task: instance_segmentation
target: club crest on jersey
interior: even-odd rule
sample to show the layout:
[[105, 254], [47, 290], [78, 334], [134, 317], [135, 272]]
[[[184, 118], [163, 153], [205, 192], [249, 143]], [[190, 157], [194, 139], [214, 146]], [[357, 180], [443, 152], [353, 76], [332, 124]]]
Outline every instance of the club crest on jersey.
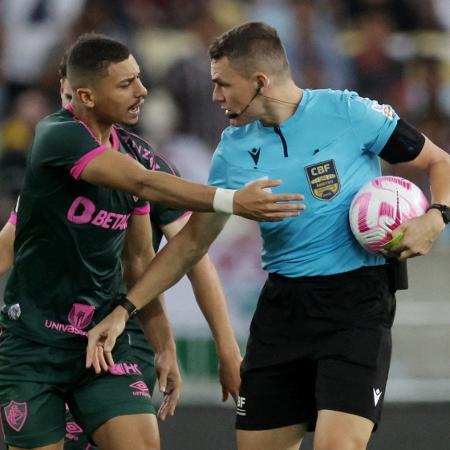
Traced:
[[305, 167], [305, 171], [308, 179], [309, 186], [314, 197], [320, 200], [332, 200], [340, 191], [340, 183], [334, 160], [327, 160]]
[[88, 326], [91, 322], [93, 318], [95, 310], [94, 306], [84, 304], [74, 303], [68, 317], [70, 324], [77, 328], [82, 330]]

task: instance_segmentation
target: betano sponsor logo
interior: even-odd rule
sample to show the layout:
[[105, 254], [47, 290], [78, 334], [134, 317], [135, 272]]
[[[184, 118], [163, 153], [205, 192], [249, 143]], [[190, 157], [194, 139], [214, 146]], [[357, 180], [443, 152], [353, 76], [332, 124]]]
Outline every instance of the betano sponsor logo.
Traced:
[[96, 205], [89, 199], [85, 197], [79, 196], [72, 203], [67, 213], [67, 219], [71, 222], [78, 225], [89, 224], [106, 229], [117, 230], [126, 230], [128, 225], [128, 220], [131, 214], [124, 214], [111, 212], [101, 209], [97, 211]]

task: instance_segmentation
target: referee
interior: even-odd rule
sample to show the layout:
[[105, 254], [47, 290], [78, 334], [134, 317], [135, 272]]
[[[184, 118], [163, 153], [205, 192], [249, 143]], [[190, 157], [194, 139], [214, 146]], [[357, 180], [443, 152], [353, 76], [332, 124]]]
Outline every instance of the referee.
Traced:
[[[450, 189], [450, 156], [396, 114], [393, 108], [348, 91], [300, 89], [292, 79], [285, 51], [275, 29], [263, 23], [247, 23], [223, 33], [210, 47], [211, 75], [214, 85], [213, 98], [229, 118], [230, 126], [224, 131], [212, 161], [209, 184], [224, 189], [222, 200], [233, 197], [233, 191], [256, 179], [283, 179], [283, 185], [273, 188], [273, 192], [302, 192], [306, 208], [300, 215], [279, 223], [259, 223], [262, 239], [262, 266], [268, 273], [251, 325], [246, 355], [241, 368], [242, 382], [237, 407], [237, 438], [239, 450], [297, 450], [306, 430], [315, 430], [314, 450], [364, 450], [380, 419], [391, 357], [391, 328], [395, 313], [395, 285], [391, 284], [385, 258], [365, 251], [354, 239], [348, 223], [348, 212], [352, 198], [361, 186], [381, 174], [379, 158], [394, 164], [399, 163], [426, 173], [430, 181], [432, 205], [425, 215], [400, 226], [405, 238], [392, 249], [392, 255], [402, 260], [427, 253], [449, 219]], [[154, 260], [143, 277], [129, 293], [129, 300], [139, 310], [158, 293], [168, 288], [205, 252], [224, 226], [228, 217], [223, 214], [194, 214], [185, 228]], [[120, 329], [118, 325], [128, 313], [117, 307], [106, 319], [91, 331], [87, 353], [87, 363], [98, 367], [94, 349], [98, 343], [110, 350]]]

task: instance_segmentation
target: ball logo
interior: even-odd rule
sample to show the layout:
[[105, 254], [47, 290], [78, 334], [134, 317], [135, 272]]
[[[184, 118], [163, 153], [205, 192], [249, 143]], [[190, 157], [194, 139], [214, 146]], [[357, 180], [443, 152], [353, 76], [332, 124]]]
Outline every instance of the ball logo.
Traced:
[[94, 306], [84, 304], [74, 303], [68, 317], [70, 324], [79, 329], [83, 329], [87, 327], [92, 321], [95, 310]]
[[12, 401], [4, 408], [6, 420], [9, 425], [14, 431], [19, 432], [24, 425], [26, 420], [28, 411], [26, 402], [18, 402]]

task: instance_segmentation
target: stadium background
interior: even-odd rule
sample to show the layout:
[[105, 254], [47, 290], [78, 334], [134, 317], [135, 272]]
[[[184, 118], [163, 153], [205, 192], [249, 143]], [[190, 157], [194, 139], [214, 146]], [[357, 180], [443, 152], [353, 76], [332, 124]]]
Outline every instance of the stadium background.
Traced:
[[[0, 0], [0, 225], [6, 221], [20, 189], [26, 155], [36, 122], [59, 106], [57, 67], [64, 49], [81, 33], [94, 30], [119, 38], [129, 44], [141, 65], [144, 80], [150, 92], [141, 115], [139, 132], [176, 163], [185, 177], [198, 181], [206, 181], [211, 154], [226, 123], [222, 111], [210, 101], [212, 89], [206, 48], [213, 38], [229, 27], [247, 20], [263, 20], [277, 27], [286, 46], [295, 80], [303, 87], [349, 88], [361, 94], [395, 106], [400, 115], [410, 121], [446, 150], [450, 152], [450, 0], [209, 0]], [[410, 289], [398, 295], [398, 309], [394, 332], [394, 354], [383, 422], [370, 447], [374, 450], [450, 450], [450, 227], [446, 228], [429, 256], [409, 261]], [[176, 333], [179, 357], [185, 384], [177, 415], [162, 426], [163, 448], [172, 450], [235, 449], [232, 403], [221, 406], [214, 347], [210, 334], [190, 291], [189, 283], [184, 280], [167, 294], [168, 311]], [[234, 327], [240, 342], [244, 347], [249, 323], [264, 276], [259, 267], [258, 250], [260, 244], [256, 225], [243, 219], [234, 219], [210, 250], [226, 290]], [[421, 186], [425, 182], [413, 173], [407, 176]], [[0, 279], [1, 291], [6, 280], [5, 276]]]

